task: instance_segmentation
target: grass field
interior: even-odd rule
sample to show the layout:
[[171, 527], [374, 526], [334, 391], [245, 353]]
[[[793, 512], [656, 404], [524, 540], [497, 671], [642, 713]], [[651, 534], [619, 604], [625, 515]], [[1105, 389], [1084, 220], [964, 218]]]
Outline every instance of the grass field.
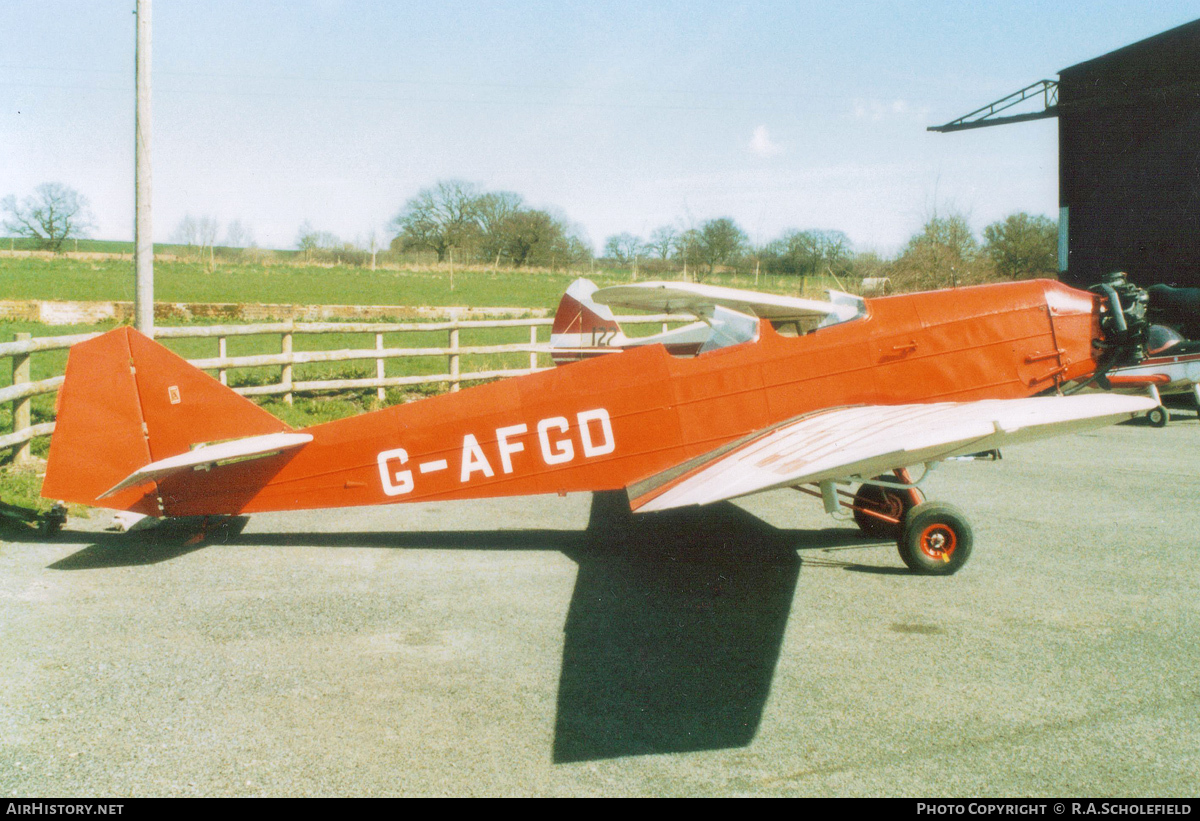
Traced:
[[[350, 266], [322, 266], [293, 263], [218, 263], [213, 270], [198, 262], [155, 261], [155, 299], [170, 302], [218, 302], [432, 306], [476, 306], [553, 308], [569, 283], [583, 275], [602, 285], [631, 281], [629, 270], [582, 269], [567, 271], [455, 268], [452, 287], [449, 265], [375, 270]], [[134, 296], [133, 265], [127, 260], [87, 260], [62, 256], [53, 258], [0, 256], [0, 299], [37, 300], [131, 301]], [[821, 278], [763, 277], [756, 284], [763, 291], [818, 296], [827, 288], [840, 286], [834, 281]], [[756, 287], [755, 277], [716, 273], [704, 282], [748, 288]], [[680, 274], [643, 274], [642, 279], [678, 279]]]
[[[133, 254], [134, 246], [133, 241], [121, 241], [90, 239], [67, 239], [62, 247], [63, 252]], [[26, 237], [5, 237], [0, 240], [0, 249], [22, 251], [44, 251], [41, 241]], [[166, 254], [184, 250], [184, 246], [167, 245], [155, 243], [155, 254]]]
[[[579, 274], [514, 271], [456, 271], [452, 290], [448, 270], [376, 270], [344, 266], [331, 267], [263, 264], [218, 265], [211, 271], [199, 263], [158, 261], [155, 265], [155, 299], [167, 302], [195, 302], [441, 306], [553, 307], [565, 288]], [[0, 299], [28, 300], [132, 301], [134, 297], [133, 268], [129, 261], [0, 257]], [[612, 277], [601, 274], [597, 281], [612, 281]]]

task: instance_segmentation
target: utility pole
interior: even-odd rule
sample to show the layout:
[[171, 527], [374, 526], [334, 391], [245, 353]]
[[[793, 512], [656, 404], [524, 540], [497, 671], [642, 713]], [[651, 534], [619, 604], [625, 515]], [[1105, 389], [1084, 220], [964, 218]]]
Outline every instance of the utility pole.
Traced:
[[152, 228], [151, 185], [151, 0], [137, 0], [136, 11], [135, 75], [136, 79], [135, 140], [135, 228], [134, 233], [135, 289], [135, 325], [138, 330], [152, 338], [154, 334], [153, 232]]

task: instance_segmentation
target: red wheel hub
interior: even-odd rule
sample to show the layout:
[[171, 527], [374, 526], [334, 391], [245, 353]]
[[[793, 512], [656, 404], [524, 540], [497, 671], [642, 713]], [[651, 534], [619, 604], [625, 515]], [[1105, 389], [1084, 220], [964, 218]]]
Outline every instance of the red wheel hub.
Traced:
[[919, 543], [922, 553], [934, 560], [948, 563], [957, 546], [957, 537], [953, 529], [943, 524], [937, 523], [927, 526], [920, 535]]

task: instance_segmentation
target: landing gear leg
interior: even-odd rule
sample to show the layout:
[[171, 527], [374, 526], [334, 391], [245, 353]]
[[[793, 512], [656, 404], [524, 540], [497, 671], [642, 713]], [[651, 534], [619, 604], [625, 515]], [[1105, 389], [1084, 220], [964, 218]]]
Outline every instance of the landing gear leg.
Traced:
[[1149, 423], [1152, 427], [1159, 428], [1165, 427], [1169, 421], [1169, 413], [1163, 404], [1158, 390], [1156, 385], [1152, 384], [1148, 386], [1150, 395], [1158, 404], [1157, 407], [1147, 412], [1146, 417]]
[[[867, 537], [896, 539], [901, 536], [908, 511], [925, 501], [924, 495], [918, 488], [898, 488], [867, 484], [862, 484], [854, 496], [852, 508], [854, 521]], [[894, 476], [876, 476], [875, 480], [894, 480], [911, 485], [912, 479], [907, 469], [897, 469]]]

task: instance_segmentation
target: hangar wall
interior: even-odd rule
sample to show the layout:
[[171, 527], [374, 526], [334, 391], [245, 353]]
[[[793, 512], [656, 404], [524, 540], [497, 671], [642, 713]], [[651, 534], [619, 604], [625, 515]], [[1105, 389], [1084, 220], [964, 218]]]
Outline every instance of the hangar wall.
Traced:
[[1125, 270], [1141, 286], [1157, 283], [1200, 286], [1200, 19], [1060, 72], [1058, 94], [1060, 186], [1060, 265], [1064, 281], [1085, 286], [1116, 270]]

